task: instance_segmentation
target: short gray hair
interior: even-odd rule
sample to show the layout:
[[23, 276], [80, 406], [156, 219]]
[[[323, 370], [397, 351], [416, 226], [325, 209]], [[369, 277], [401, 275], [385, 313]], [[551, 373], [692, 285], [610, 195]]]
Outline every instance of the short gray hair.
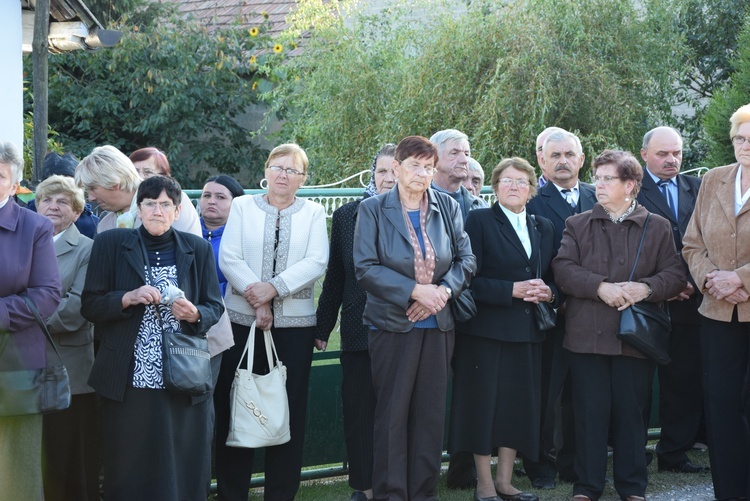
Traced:
[[483, 178], [484, 178], [484, 173], [483, 169], [481, 165], [478, 161], [473, 158], [470, 157], [468, 160], [468, 165], [470, 170], [473, 170], [477, 172], [477, 173], [481, 173]]
[[0, 141], [0, 163], [6, 164], [11, 167], [11, 180], [12, 184], [19, 184], [23, 177], [23, 158], [18, 149], [14, 144], [8, 141]]
[[96, 148], [77, 165], [75, 173], [75, 180], [82, 187], [97, 186], [107, 189], [112, 189], [118, 185], [122, 191], [135, 191], [139, 186], [141, 179], [132, 161], [118, 149], [110, 145], [106, 145]]
[[660, 126], [654, 128], [650, 130], [645, 134], [643, 138], [642, 149], [647, 150], [649, 146], [651, 138], [655, 132], [659, 129], [668, 129], [673, 131], [682, 141], [682, 136], [680, 132], [676, 129], [670, 126]]
[[551, 134], [545, 139], [543, 146], [543, 152], [547, 149], [548, 144], [555, 142], [560, 142], [565, 141], [569, 139], [573, 139], [577, 147], [579, 154], [583, 154], [581, 141], [576, 135], [570, 132], [562, 130], [564, 131], [558, 131]]
[[434, 144], [437, 148], [439, 154], [442, 154], [443, 148], [446, 143], [450, 141], [457, 140], [468, 140], [468, 136], [464, 133], [455, 129], [446, 129], [435, 133], [430, 138], [430, 142]]

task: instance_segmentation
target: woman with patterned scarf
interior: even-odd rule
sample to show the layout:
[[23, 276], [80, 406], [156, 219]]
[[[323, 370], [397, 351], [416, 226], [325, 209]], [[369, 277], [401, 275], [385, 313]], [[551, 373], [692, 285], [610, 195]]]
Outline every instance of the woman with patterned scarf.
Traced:
[[454, 344], [454, 319], [448, 304], [468, 285], [475, 270], [475, 261], [468, 238], [463, 230], [463, 219], [458, 204], [449, 197], [429, 188], [438, 158], [437, 149], [423, 136], [411, 136], [402, 140], [396, 149], [393, 165], [398, 184], [385, 195], [367, 198], [360, 204], [354, 238], [353, 258], [358, 282], [368, 295], [363, 320], [369, 328], [369, 347], [376, 400], [374, 437], [373, 498], [378, 499], [435, 499], [440, 469], [448, 372]]

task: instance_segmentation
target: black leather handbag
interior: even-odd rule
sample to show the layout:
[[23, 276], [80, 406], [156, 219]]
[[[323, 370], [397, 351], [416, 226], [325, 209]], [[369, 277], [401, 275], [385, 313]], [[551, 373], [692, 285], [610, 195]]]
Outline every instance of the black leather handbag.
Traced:
[[[467, 288], [453, 298], [450, 302], [450, 306], [455, 322], [460, 323], [468, 322], [476, 316], [477, 312], [477, 307], [470, 289]], [[441, 213], [441, 217], [445, 226], [448, 230], [453, 256], [457, 256], [457, 251], [454, 228], [452, 222], [448, 220], [447, 215], [448, 209], [438, 195], [437, 200]]]
[[[204, 395], [213, 389], [213, 381], [211, 369], [211, 357], [208, 347], [208, 341], [205, 335], [199, 336], [172, 329], [168, 324], [164, 322], [159, 311], [159, 305], [154, 305], [157, 318], [162, 327], [162, 377], [165, 388], [171, 392], [196, 396]], [[145, 262], [152, 284], [156, 283], [148, 258], [144, 243], [141, 238], [141, 244]]]
[[[21, 295], [37, 321], [44, 334], [47, 341], [52, 347], [56, 355], [57, 363], [52, 365], [48, 359], [46, 367], [38, 369], [7, 371], [0, 371], [0, 417], [19, 416], [52, 412], [67, 409], [71, 402], [71, 393], [68, 374], [55, 344], [34, 303], [25, 295]], [[9, 334], [3, 334], [3, 341], [7, 343]]]
[[[662, 365], [670, 363], [669, 348], [669, 341], [671, 329], [671, 322], [667, 306], [664, 301], [656, 303], [642, 301], [629, 307], [621, 312], [620, 327], [617, 337], [621, 340], [637, 349], [653, 360]], [[645, 235], [651, 215], [650, 213], [646, 220], [633, 267], [628, 281], [632, 280], [639, 257], [641, 253]]]
[[[549, 330], [555, 327], [557, 319], [556, 311], [550, 303], [546, 302], [534, 303], [534, 314], [538, 330], [543, 331]], [[538, 258], [536, 278], [541, 278], [541, 244]], [[536, 225], [536, 219], [534, 215], [530, 215], [531, 219]]]

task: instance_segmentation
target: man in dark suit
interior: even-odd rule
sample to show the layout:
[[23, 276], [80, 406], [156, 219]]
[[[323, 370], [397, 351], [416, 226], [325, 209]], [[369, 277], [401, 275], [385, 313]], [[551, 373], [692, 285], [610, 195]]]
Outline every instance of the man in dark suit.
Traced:
[[[701, 295], [696, 289], [688, 270], [688, 281], [683, 291], [668, 303], [673, 327], [670, 343], [671, 363], [659, 367], [661, 437], [656, 449], [659, 470], [686, 473], [706, 473], [710, 468], [691, 463], [686, 454], [695, 443], [703, 418], [699, 342], [700, 318], [697, 309], [701, 301]], [[641, 189], [637, 199], [646, 209], [669, 220], [672, 225], [676, 247], [681, 252], [683, 238], [693, 211], [701, 180], [696, 177], [680, 174], [682, 155], [682, 138], [678, 131], [670, 127], [657, 127], [644, 135], [641, 157], [646, 164]]]
[[[555, 479], [559, 471], [560, 480], [573, 481], [577, 478], [573, 470], [574, 443], [574, 427], [572, 411], [568, 352], [561, 347], [565, 332], [564, 306], [559, 309], [556, 327], [549, 331], [543, 346], [542, 371], [542, 420], [540, 462], [524, 461], [524, 467], [534, 487], [538, 489], [551, 489], [556, 486]], [[596, 202], [595, 189], [590, 185], [579, 182], [578, 174], [585, 159], [579, 138], [570, 132], [561, 129], [552, 131], [544, 140], [541, 154], [538, 158], [543, 172], [548, 181], [526, 207], [530, 214], [542, 216], [552, 221], [554, 228], [554, 247], [556, 252], [559, 248], [566, 219], [571, 216], [591, 209]], [[561, 429], [555, 431], [556, 411], [560, 413]], [[556, 461], [552, 460], [552, 449], [556, 450]]]

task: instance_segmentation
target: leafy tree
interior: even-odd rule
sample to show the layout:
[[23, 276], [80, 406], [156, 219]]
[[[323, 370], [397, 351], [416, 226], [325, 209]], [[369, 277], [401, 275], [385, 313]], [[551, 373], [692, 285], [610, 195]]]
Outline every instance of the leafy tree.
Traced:
[[[665, 120], [672, 113], [674, 70], [685, 56], [682, 41], [676, 30], [664, 29], [664, 18], [676, 22], [667, 2], [648, 1], [646, 12], [629, 0], [521, 0], [503, 3], [475, 0], [459, 11], [455, 4], [438, 5], [433, 2], [395, 7], [376, 15], [357, 13], [348, 17], [321, 14], [327, 22], [316, 19], [306, 51], [291, 62], [287, 81], [266, 96], [274, 112], [282, 112], [287, 120], [282, 136], [297, 141], [308, 151], [317, 182], [332, 181], [366, 168], [379, 145], [412, 134], [430, 135], [441, 128], [458, 128], [469, 134], [474, 154], [488, 171], [504, 156], [534, 157], [534, 138], [545, 126], [556, 125], [579, 133], [589, 158], [606, 146], [617, 146], [636, 151], [648, 124]], [[348, 4], [330, 2], [326, 8], [343, 10]], [[295, 27], [301, 30], [310, 17], [300, 16]]]
[[703, 120], [708, 151], [707, 162], [710, 167], [726, 165], [736, 161], [732, 145], [729, 139], [729, 118], [736, 109], [750, 102], [750, 17], [748, 17], [738, 39], [738, 50], [732, 62], [733, 72], [730, 79], [730, 83], [720, 90], [714, 93], [713, 98], [707, 106]]
[[211, 32], [198, 24], [173, 16], [159, 23], [134, 25], [126, 17], [116, 27], [125, 33], [117, 47], [92, 53], [73, 52], [50, 57], [50, 122], [67, 150], [77, 155], [86, 155], [97, 145], [112, 144], [127, 153], [144, 146], [157, 146], [167, 153], [173, 166], [173, 175], [186, 186], [197, 185], [212, 171], [238, 173], [246, 183], [259, 180], [264, 152], [252, 143], [247, 129], [240, 124], [240, 118], [257, 100], [258, 91], [269, 91], [284, 55], [282, 46], [278, 54], [269, 48], [272, 42], [266, 35], [267, 24], [249, 29], [231, 29]]

